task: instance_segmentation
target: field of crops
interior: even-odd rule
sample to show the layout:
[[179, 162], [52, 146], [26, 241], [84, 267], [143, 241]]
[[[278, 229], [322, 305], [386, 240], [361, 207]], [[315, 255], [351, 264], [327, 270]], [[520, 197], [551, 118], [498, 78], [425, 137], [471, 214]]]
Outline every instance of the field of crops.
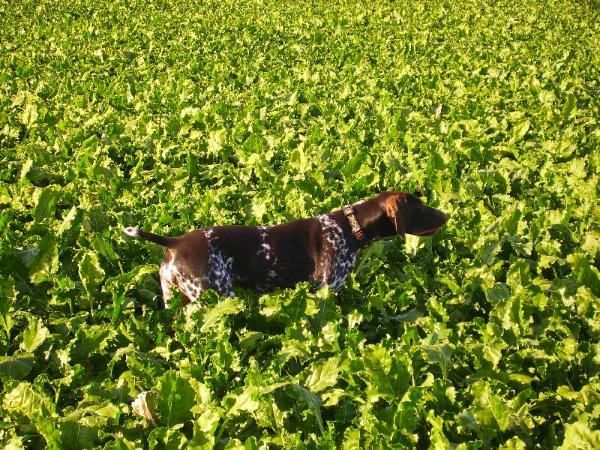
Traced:
[[[600, 151], [600, 6], [596, 0], [454, 1], [172, 1], [102, 0], [8, 1], [0, 3], [0, 442], [3, 448], [104, 449], [428, 448], [443, 449], [600, 448], [600, 209], [598, 198]], [[426, 202], [451, 214], [451, 219], [436, 236], [396, 238], [371, 244], [341, 292], [311, 291], [308, 284], [262, 296], [241, 289], [233, 299], [206, 292], [198, 304], [164, 310], [157, 274], [162, 248], [124, 236], [123, 227], [132, 225], [171, 236], [212, 224], [273, 224], [327, 212], [385, 190], [421, 191]], [[149, 418], [134, 413], [131, 402], [145, 390]]]

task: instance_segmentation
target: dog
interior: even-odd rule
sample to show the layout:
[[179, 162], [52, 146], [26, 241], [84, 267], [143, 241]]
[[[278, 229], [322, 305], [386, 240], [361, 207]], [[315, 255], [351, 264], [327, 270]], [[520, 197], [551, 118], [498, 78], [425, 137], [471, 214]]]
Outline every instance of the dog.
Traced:
[[129, 227], [124, 229], [125, 234], [161, 245], [167, 249], [159, 271], [165, 307], [169, 304], [173, 289], [178, 289], [187, 301], [195, 301], [204, 290], [211, 289], [224, 296], [234, 296], [234, 285], [260, 292], [267, 292], [277, 288], [289, 288], [302, 281], [309, 281], [316, 289], [328, 284], [333, 291], [339, 291], [355, 265], [360, 250], [372, 241], [396, 235], [431, 236], [448, 221], [448, 215], [437, 209], [423, 204], [417, 196], [406, 192], [382, 192], [377, 197], [346, 206], [331, 213], [272, 226], [217, 226], [202, 228], [177, 237], [167, 237]]

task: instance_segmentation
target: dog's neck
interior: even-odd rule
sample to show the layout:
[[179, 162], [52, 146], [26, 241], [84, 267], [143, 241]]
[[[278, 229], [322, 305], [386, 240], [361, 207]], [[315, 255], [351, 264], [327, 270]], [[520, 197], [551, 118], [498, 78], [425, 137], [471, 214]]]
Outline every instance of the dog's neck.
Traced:
[[365, 232], [365, 240], [368, 242], [392, 236], [396, 234], [395, 230], [393, 225], [381, 206], [377, 197], [363, 202], [354, 204], [353, 207], [356, 218]]

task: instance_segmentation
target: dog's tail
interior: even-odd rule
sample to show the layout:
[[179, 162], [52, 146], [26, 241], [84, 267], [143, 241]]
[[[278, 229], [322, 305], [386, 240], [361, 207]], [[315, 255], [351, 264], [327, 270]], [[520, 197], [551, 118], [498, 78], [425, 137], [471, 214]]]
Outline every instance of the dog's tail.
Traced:
[[153, 233], [143, 231], [133, 227], [127, 227], [124, 229], [124, 233], [130, 236], [150, 241], [159, 245], [170, 248], [174, 242], [175, 239], [173, 238], [161, 236]]

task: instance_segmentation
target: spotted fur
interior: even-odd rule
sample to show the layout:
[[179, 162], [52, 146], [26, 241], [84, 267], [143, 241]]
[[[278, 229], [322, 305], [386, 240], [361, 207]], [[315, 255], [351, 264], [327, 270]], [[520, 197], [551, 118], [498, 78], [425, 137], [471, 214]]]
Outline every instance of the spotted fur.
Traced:
[[340, 225], [328, 215], [322, 215], [317, 218], [321, 226], [321, 238], [323, 242], [323, 247], [313, 277], [314, 282], [317, 287], [321, 287], [328, 284], [332, 290], [337, 291], [342, 287], [354, 266], [359, 252], [359, 248], [355, 247], [351, 249]]
[[211, 228], [203, 229], [208, 245], [208, 268], [206, 276], [206, 287], [213, 289], [222, 295], [229, 296], [234, 296], [233, 287], [233, 274], [232, 269], [233, 261], [233, 257], [227, 257], [219, 247], [217, 238], [213, 237], [213, 232]]
[[174, 258], [170, 258], [165, 260], [161, 266], [159, 273], [165, 306], [169, 307], [169, 302], [172, 297], [172, 290], [176, 288], [186, 297], [191, 301], [195, 301], [202, 291], [206, 290], [207, 282], [199, 277], [184, 273], [179, 269], [175, 263]]

